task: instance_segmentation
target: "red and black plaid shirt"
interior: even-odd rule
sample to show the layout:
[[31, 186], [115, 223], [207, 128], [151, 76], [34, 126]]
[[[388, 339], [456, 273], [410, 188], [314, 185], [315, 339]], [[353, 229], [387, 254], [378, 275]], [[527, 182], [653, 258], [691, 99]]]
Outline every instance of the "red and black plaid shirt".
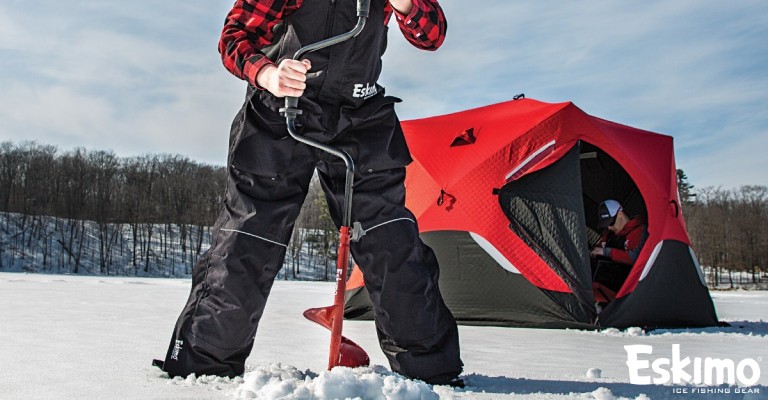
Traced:
[[[226, 19], [219, 44], [219, 49], [224, 65], [232, 74], [256, 86], [256, 75], [262, 66], [272, 63], [259, 49], [270, 44], [273, 38], [272, 29], [275, 25], [300, 7], [303, 0], [236, 0]], [[437, 0], [413, 0], [413, 8], [409, 15], [403, 15], [393, 9], [387, 1], [384, 13], [385, 17], [383, 23], [387, 24], [394, 13], [401, 31], [407, 40], [420, 49], [435, 50], [441, 45], [445, 37], [446, 27], [446, 20]]]

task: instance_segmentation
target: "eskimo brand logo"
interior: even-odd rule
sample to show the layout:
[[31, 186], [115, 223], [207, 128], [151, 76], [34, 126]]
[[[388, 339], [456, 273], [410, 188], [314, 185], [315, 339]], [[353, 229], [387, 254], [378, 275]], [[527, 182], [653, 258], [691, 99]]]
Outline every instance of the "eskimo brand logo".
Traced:
[[375, 84], [371, 86], [368, 82], [365, 84], [355, 84], [354, 87], [352, 96], [356, 98], [363, 98], [367, 99], [377, 94], [378, 92], [377, 88]]
[[[689, 357], [681, 358], [680, 344], [672, 344], [672, 358], [641, 359], [640, 354], [653, 354], [653, 346], [647, 345], [630, 345], [624, 346], [627, 353], [627, 365], [629, 369], [630, 383], [639, 385], [660, 384], [679, 384], [730, 385], [753, 386], [760, 380], [760, 365], [755, 359], [746, 358], [737, 362], [730, 359], [704, 358], [696, 357], [692, 359]], [[652, 377], [650, 372], [656, 375]]]
[[174, 346], [171, 356], [171, 359], [178, 361], [179, 352], [181, 351], [183, 345], [183, 341], [181, 340], [176, 340]]

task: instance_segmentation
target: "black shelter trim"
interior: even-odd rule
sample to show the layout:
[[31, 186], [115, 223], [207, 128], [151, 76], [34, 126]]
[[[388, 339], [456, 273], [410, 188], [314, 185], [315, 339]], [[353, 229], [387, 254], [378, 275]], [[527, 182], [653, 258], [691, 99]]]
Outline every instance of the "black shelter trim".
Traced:
[[[585, 329], [595, 329], [594, 325], [585, 320], [578, 320], [574, 318], [572, 309], [578, 309], [579, 305], [573, 294], [548, 291], [536, 287], [522, 275], [502, 268], [496, 260], [480, 246], [470, 233], [463, 231], [436, 231], [421, 234], [422, 240], [435, 251], [441, 266], [439, 285], [445, 302], [460, 325], [528, 327], [560, 329], [564, 328]], [[367, 291], [362, 287], [346, 292], [345, 318], [360, 320], [374, 319]]]
[[660, 249], [656, 257], [649, 261], [647, 274], [639, 282], [633, 292], [612, 302], [600, 315], [599, 325], [623, 328], [638, 326], [650, 328], [672, 328], [718, 326], [718, 318], [708, 290], [701, 277], [701, 273], [688, 244], [673, 240], [667, 240], [659, 244]]

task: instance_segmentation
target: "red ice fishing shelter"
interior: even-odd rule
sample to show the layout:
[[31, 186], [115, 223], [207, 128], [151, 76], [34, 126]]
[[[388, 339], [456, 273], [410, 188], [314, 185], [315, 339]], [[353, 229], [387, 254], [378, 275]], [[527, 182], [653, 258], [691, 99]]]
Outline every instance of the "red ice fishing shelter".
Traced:
[[[422, 239], [435, 251], [441, 266], [440, 287], [446, 301], [459, 323], [508, 326], [555, 327], [633, 326], [660, 327], [716, 326], [717, 315], [688, 236], [678, 196], [672, 137], [626, 126], [589, 115], [571, 103], [548, 103], [524, 98], [452, 114], [403, 122], [403, 127], [414, 161], [407, 169], [406, 204], [417, 218]], [[593, 269], [590, 265], [589, 249], [598, 235], [597, 206], [606, 198], [620, 201], [628, 213], [646, 218], [649, 236], [635, 263], [627, 269], [614, 299], [598, 312], [593, 287]], [[359, 269], [355, 268], [347, 286], [345, 313], [346, 318], [372, 319], [371, 305]]]

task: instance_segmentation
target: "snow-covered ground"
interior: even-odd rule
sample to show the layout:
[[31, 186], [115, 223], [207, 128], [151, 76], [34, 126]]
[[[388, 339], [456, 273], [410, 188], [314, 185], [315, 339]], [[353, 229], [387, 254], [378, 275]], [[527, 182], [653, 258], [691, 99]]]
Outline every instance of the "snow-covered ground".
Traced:
[[[371, 322], [347, 321], [343, 332], [368, 351], [374, 367], [354, 370], [338, 368], [325, 373], [329, 333], [300, 316], [304, 309], [332, 303], [333, 283], [277, 281], [259, 330], [245, 377], [232, 380], [212, 377], [192, 377], [172, 380], [150, 364], [152, 358], [164, 357], [173, 324], [188, 294], [189, 281], [145, 278], [119, 278], [7, 273], [0, 273], [0, 399], [221, 399], [244, 398], [281, 399], [330, 399], [334, 398], [395, 399], [768, 399], [768, 291], [713, 292], [720, 319], [732, 322], [732, 327], [644, 332], [640, 329], [594, 331], [525, 329], [460, 326], [466, 388], [432, 387], [388, 372]], [[625, 345], [652, 345], [654, 354], [644, 359], [672, 358], [672, 345], [679, 345], [681, 357], [731, 359], [739, 366], [744, 359], [756, 360], [761, 374], [755, 386], [739, 389], [735, 386], [708, 387], [720, 393], [702, 394], [702, 386], [682, 385], [631, 385]], [[755, 376], [753, 368], [741, 368], [746, 376]]]

